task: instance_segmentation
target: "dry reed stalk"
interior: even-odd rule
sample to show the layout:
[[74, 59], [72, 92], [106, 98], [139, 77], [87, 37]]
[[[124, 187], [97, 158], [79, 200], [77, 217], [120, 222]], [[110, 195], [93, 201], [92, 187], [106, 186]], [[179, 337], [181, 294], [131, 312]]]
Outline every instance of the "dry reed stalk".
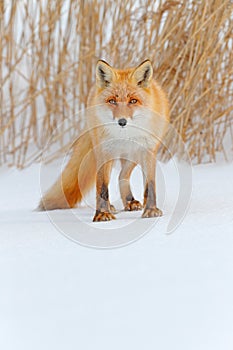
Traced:
[[224, 142], [226, 134], [232, 135], [233, 113], [233, 2], [228, 0], [186, 1], [158, 0], [140, 0], [135, 4], [134, 0], [117, 1], [47, 0], [14, 0], [10, 1], [0, 0], [0, 85], [0, 164], [6, 163], [23, 167], [38, 159], [44, 147], [53, 133], [55, 149], [50, 159], [60, 155], [61, 150], [69, 149], [69, 141], [78, 136], [83, 126], [83, 115], [77, 112], [85, 108], [88, 92], [94, 80], [95, 64], [98, 58], [106, 59], [111, 64], [120, 68], [137, 64], [146, 58], [150, 58], [154, 64], [155, 76], [167, 91], [171, 102], [172, 122], [186, 144], [191, 157], [196, 162], [211, 161], [215, 160], [217, 152], [221, 152], [225, 157], [229, 156], [229, 149], [225, 149]]

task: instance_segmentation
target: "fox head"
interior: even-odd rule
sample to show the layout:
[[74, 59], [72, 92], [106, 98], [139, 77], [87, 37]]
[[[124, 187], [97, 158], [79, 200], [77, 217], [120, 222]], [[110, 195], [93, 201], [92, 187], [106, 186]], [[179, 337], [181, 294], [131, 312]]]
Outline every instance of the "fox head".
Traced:
[[137, 112], [140, 107], [151, 107], [151, 99], [150, 88], [152, 83], [153, 71], [151, 62], [148, 59], [135, 68], [131, 68], [123, 70], [115, 69], [103, 60], [99, 60], [96, 67], [96, 99], [100, 105], [101, 104], [105, 111], [111, 119], [116, 121], [120, 126], [125, 127], [129, 120], [132, 121]]
[[[150, 61], [146, 60], [136, 67], [121, 70], [113, 68], [106, 61], [98, 60], [96, 68], [96, 83], [91, 90], [88, 99], [88, 106], [87, 121], [88, 127], [100, 127], [101, 133], [117, 139], [121, 134], [122, 138], [138, 139], [143, 137], [147, 139], [148, 131], [153, 131], [158, 137], [162, 134], [164, 127], [164, 121], [169, 119], [168, 102], [165, 94], [159, 85], [153, 78], [153, 69]], [[147, 130], [146, 134], [143, 130]]]

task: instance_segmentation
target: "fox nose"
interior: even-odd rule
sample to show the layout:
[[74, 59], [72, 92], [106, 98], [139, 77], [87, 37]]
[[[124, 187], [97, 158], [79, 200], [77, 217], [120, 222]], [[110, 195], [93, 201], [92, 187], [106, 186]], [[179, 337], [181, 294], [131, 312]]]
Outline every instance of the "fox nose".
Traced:
[[127, 120], [124, 118], [122, 118], [118, 120], [118, 124], [123, 127], [127, 124]]

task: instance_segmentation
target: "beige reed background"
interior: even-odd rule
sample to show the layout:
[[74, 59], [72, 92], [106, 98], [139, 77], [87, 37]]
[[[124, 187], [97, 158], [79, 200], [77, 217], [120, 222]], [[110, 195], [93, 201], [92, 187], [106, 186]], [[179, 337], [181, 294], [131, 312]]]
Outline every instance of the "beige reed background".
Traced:
[[[96, 59], [102, 58], [119, 68], [138, 64], [146, 58], [151, 59], [155, 70], [155, 76], [167, 90], [171, 104], [172, 123], [184, 140], [194, 162], [214, 161], [218, 151], [227, 156], [230, 151], [232, 139], [233, 105], [233, 1], [225, 0], [191, 0], [183, 1], [127, 0], [123, 1], [95, 0], [91, 1], [77, 0], [0, 0], [0, 132], [0, 164], [13, 164], [19, 167], [24, 167], [39, 159], [44, 147], [54, 131], [56, 142], [54, 157], [60, 154], [60, 150], [66, 148], [68, 140], [79, 134], [83, 126], [83, 118], [79, 111], [84, 109], [90, 87], [94, 80]], [[228, 139], [227, 147], [224, 146], [225, 135]]]

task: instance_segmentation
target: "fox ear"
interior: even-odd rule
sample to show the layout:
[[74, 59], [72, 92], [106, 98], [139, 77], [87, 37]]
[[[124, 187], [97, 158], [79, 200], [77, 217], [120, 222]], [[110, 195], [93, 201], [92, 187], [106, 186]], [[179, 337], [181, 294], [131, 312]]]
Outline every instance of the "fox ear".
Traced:
[[97, 62], [96, 71], [96, 83], [98, 86], [103, 88], [104, 87], [108, 86], [111, 82], [113, 78], [114, 72], [112, 67], [106, 62], [102, 60], [100, 60]]
[[153, 75], [153, 68], [151, 63], [150, 60], [145, 60], [145, 61], [140, 64], [140, 65], [136, 67], [132, 74], [132, 76], [138, 86], [145, 87], [147, 87], [152, 79]]

